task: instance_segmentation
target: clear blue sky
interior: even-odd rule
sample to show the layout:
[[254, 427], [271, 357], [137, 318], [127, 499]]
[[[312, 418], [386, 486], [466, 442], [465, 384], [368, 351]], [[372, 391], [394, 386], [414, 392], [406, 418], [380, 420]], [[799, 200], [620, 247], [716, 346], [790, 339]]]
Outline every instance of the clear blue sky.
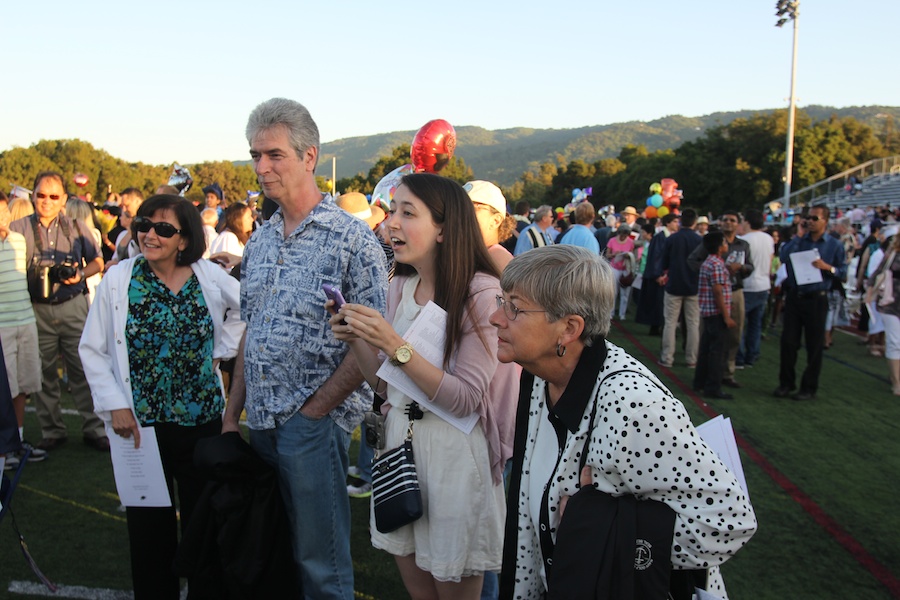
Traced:
[[[248, 157], [243, 131], [249, 111], [262, 100], [280, 95], [304, 102], [319, 125], [323, 141], [400, 130], [415, 130], [432, 118], [444, 118], [456, 126], [568, 128], [633, 120], [650, 120], [672, 114], [697, 116], [716, 111], [786, 107], [790, 81], [791, 27], [775, 28], [775, 1], [744, 0], [515, 2], [502, 1], [402, 2], [358, 0], [307, 2], [256, 0], [117, 2], [94, 0], [8, 1], [0, 9], [5, 39], [0, 66], [5, 91], [0, 98], [0, 151], [46, 139], [80, 138], [123, 159], [154, 164], [244, 159]], [[900, 105], [896, 66], [900, 4], [897, 0], [803, 0], [801, 6], [797, 97], [800, 105]]]

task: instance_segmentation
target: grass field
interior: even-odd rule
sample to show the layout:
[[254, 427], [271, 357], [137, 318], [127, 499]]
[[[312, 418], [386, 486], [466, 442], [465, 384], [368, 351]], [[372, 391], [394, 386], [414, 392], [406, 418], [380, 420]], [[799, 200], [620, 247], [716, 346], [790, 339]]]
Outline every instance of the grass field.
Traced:
[[[663, 369], [655, 364], [660, 338], [645, 336], [646, 327], [616, 322], [609, 338], [655, 370], [685, 405], [696, 425], [719, 413], [731, 417], [740, 440], [745, 473], [760, 527], [748, 546], [722, 568], [731, 599], [900, 599], [900, 503], [897, 498], [900, 481], [900, 399], [891, 395], [884, 359], [869, 357], [856, 338], [837, 332], [833, 348], [827, 351], [817, 401], [804, 403], [776, 399], [769, 394], [777, 385], [778, 331], [768, 333], [761, 360], [752, 368], [737, 372], [743, 388], [735, 391], [736, 400], [706, 402], [689, 392], [691, 373], [678, 355], [674, 369]], [[50, 579], [61, 584], [122, 591], [131, 589], [124, 515], [119, 511], [109, 458], [81, 444], [77, 417], [67, 417], [71, 441], [43, 463], [28, 465], [13, 504], [17, 523], [38, 563]], [[353, 519], [352, 545], [358, 598], [385, 600], [407, 597], [391, 557], [370, 547], [368, 540], [368, 502], [352, 499]], [[0, 598], [38, 598], [9, 591], [11, 582], [37, 582], [22, 557], [8, 516], [0, 525]], [[26, 436], [36, 442], [39, 437], [34, 413], [28, 413]], [[358, 440], [350, 451], [355, 456]]]

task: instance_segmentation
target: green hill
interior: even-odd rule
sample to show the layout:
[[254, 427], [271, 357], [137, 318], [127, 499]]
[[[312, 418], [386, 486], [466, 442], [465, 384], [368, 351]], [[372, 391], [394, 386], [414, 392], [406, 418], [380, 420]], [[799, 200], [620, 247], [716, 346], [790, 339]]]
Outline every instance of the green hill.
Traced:
[[[580, 159], [590, 162], [617, 156], [622, 147], [629, 144], [645, 146], [651, 151], [675, 148], [683, 143], [700, 137], [708, 128], [727, 124], [739, 118], [772, 113], [775, 109], [754, 111], [750, 110], [714, 113], [700, 117], [668, 116], [649, 122], [636, 121], [569, 129], [534, 129], [524, 127], [491, 131], [477, 126], [456, 126], [458, 140], [457, 153], [473, 171], [476, 177], [509, 186], [525, 172], [543, 162], [565, 162]], [[323, 143], [319, 175], [330, 176], [331, 157], [337, 156], [338, 179], [368, 171], [381, 156], [389, 155], [396, 146], [413, 141], [415, 130], [347, 138]], [[826, 119], [832, 115], [854, 118], [872, 127], [876, 133], [884, 130], [887, 114], [900, 121], [900, 107], [863, 106], [840, 108], [812, 105], [802, 108], [814, 120]]]

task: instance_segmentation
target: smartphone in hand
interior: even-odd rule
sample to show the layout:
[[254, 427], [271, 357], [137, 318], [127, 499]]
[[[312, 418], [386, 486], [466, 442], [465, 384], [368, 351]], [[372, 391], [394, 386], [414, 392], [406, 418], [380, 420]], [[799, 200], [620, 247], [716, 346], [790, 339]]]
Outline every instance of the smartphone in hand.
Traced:
[[340, 309], [346, 302], [340, 290], [335, 286], [328, 284], [323, 284], [322, 288], [325, 293], [326, 297], [334, 302], [332, 309], [336, 314]]

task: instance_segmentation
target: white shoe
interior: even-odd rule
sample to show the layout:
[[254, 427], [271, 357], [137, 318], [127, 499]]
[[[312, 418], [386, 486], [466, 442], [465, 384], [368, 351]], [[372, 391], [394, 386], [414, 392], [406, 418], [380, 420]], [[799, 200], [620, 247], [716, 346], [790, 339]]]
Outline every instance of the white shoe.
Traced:
[[347, 488], [348, 496], [355, 498], [369, 498], [372, 494], [372, 483], [364, 483], [359, 486], [348, 485]]
[[359, 479], [361, 475], [361, 471], [359, 467], [357, 466], [350, 466], [348, 469], [348, 476]]

